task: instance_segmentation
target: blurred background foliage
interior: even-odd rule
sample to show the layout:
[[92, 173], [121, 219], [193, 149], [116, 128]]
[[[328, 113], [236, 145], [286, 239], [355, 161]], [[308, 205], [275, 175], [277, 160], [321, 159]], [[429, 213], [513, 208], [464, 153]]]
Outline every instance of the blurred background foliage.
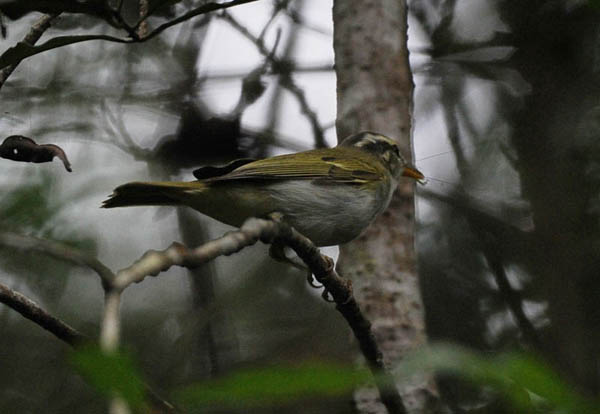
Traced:
[[[416, 365], [444, 368], [438, 378], [440, 393], [454, 413], [515, 413], [514, 401], [543, 401], [535, 406], [516, 406], [523, 412], [591, 412], [600, 389], [600, 278], [599, 216], [600, 208], [599, 5], [593, 0], [422, 0], [410, 2], [410, 50], [416, 85], [414, 142], [416, 164], [431, 180], [418, 189], [417, 251], [429, 338], [492, 354], [526, 350], [537, 362], [510, 363], [435, 348]], [[334, 144], [335, 83], [331, 45], [331, 2], [316, 0], [265, 0], [185, 21], [144, 43], [124, 45], [97, 40], [55, 49], [24, 60], [1, 89], [3, 135], [21, 134], [65, 148], [75, 171], [68, 175], [58, 162], [36, 165], [1, 160], [0, 228], [62, 242], [97, 256], [112, 269], [124, 268], [148, 249], [161, 249], [175, 239], [193, 247], [228, 228], [184, 209], [148, 208], [102, 211], [97, 206], [116, 185], [135, 179], [190, 179], [194, 167]], [[211, 378], [226, 378], [241, 369], [262, 378], [275, 376], [291, 362], [307, 360], [350, 365], [357, 349], [340, 317], [305, 282], [303, 275], [269, 260], [263, 245], [234, 256], [220, 259], [190, 273], [179, 268], [130, 288], [123, 297], [123, 342], [138, 365], [139, 375], [165, 396]], [[65, 361], [68, 347], [6, 307], [0, 307], [0, 412], [104, 412], [104, 402]], [[1, 249], [0, 282], [22, 292], [91, 337], [97, 336], [103, 292], [92, 273], [41, 256]], [[115, 23], [109, 24], [95, 2], [62, 2], [63, 6], [91, 8], [79, 14], [62, 13], [41, 40], [89, 33], [125, 36]], [[22, 39], [46, 2], [5, 2], [3, 51]], [[285, 403], [285, 412], [350, 412], [349, 398], [343, 393]], [[203, 2], [184, 0], [160, 7], [148, 23], [151, 29]], [[126, 21], [136, 22], [138, 1], [123, 1]], [[315, 378], [326, 377], [330, 365], [312, 366]], [[262, 408], [255, 412], [281, 412], [281, 408]], [[463, 361], [462, 366], [447, 367], [451, 361]]]

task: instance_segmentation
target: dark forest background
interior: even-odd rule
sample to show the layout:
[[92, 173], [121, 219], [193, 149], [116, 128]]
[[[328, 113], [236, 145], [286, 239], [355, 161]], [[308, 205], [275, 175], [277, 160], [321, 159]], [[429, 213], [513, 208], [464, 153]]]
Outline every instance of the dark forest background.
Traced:
[[[590, 1], [426, 0], [409, 2], [410, 50], [415, 83], [414, 139], [416, 166], [430, 178], [427, 185], [417, 187], [419, 273], [430, 341], [451, 342], [492, 356], [522, 350], [540, 358], [581, 397], [595, 400], [600, 392], [600, 82], [600, 4]], [[164, 248], [175, 239], [193, 247], [229, 229], [190, 210], [166, 208], [99, 210], [99, 204], [116, 185], [132, 180], [189, 178], [194, 167], [245, 157], [258, 157], [334, 144], [335, 91], [330, 1], [261, 1], [189, 20], [142, 44], [124, 45], [97, 40], [54, 49], [24, 60], [0, 90], [2, 136], [20, 134], [65, 148], [75, 171], [69, 175], [58, 162], [36, 165], [0, 160], [0, 229], [60, 241], [98, 257], [112, 269], [124, 268], [148, 249]], [[302, 360], [322, 360], [350, 364], [356, 348], [343, 322], [297, 272], [272, 261], [261, 245], [236, 255], [220, 259], [192, 273], [179, 268], [129, 289], [123, 299], [123, 342], [134, 356], [145, 379], [165, 395], [190, 383], [250, 367]], [[69, 348], [8, 308], [0, 306], [0, 412], [105, 412], [104, 400], [65, 363]], [[0, 249], [0, 282], [30, 297], [92, 337], [98, 334], [103, 289], [86, 271], [40, 255]], [[440, 395], [454, 413], [515, 412], [497, 393], [448, 375], [439, 376]], [[86, 33], [113, 33], [115, 29], [96, 16], [64, 14], [45, 32], [47, 37]], [[0, 41], [3, 50], [19, 41], [40, 14], [20, 12], [9, 8], [2, 20], [8, 35]], [[285, 412], [350, 412], [347, 398], [338, 396], [286, 404]], [[186, 0], [162, 9], [150, 22], [157, 25], [197, 2]], [[136, 2], [123, 2], [133, 16]]]

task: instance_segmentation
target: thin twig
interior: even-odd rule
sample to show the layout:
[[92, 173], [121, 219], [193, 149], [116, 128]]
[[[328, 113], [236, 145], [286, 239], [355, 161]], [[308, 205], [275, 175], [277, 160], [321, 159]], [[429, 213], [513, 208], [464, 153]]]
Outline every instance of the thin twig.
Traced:
[[525, 313], [523, 297], [519, 291], [513, 288], [506, 273], [502, 259], [498, 254], [493, 245], [485, 241], [485, 236], [479, 227], [473, 223], [470, 223], [473, 232], [478, 236], [482, 246], [482, 251], [491, 272], [498, 287], [499, 292], [502, 298], [506, 303], [510, 311], [513, 315], [525, 341], [532, 346], [536, 350], [542, 350], [542, 342], [536, 329]]
[[287, 7], [289, 0], [274, 2], [273, 10], [269, 19], [262, 29], [257, 39], [262, 42], [268, 30], [279, 14], [283, 10]]
[[327, 29], [321, 28], [314, 25], [308, 24], [296, 10], [290, 10], [287, 14], [293, 24], [298, 25], [304, 29], [326, 37], [331, 38], [333, 35], [332, 31]]
[[60, 243], [31, 236], [27, 236], [3, 230], [0, 234], [0, 246], [8, 247], [29, 252], [39, 252], [54, 258], [73, 263], [77, 265], [89, 268], [98, 274], [104, 284], [109, 282], [115, 278], [114, 273], [106, 266], [96, 258], [80, 251]]
[[[69, 345], [75, 347], [90, 342], [90, 338], [70, 326], [65, 322], [55, 317], [39, 306], [36, 302], [0, 283], [0, 303], [3, 303], [23, 316], [52, 334]], [[155, 408], [162, 410], [158, 412], [180, 412], [177, 408], [154, 392], [147, 384], [145, 388], [146, 395]]]
[[[114, 352], [119, 346], [119, 311], [121, 292], [133, 283], [139, 282], [149, 275], [155, 275], [175, 265], [192, 268], [222, 255], [230, 255], [260, 241], [267, 243], [282, 243], [292, 248], [307, 265], [316, 278], [325, 288], [336, 303], [336, 308], [348, 322], [373, 373], [383, 402], [391, 413], [405, 413], [402, 402], [391, 376], [384, 367], [382, 356], [368, 322], [362, 313], [352, 294], [351, 283], [337, 274], [330, 258], [323, 256], [313, 243], [283, 222], [249, 218], [239, 230], [227, 233], [222, 237], [206, 243], [194, 249], [190, 249], [180, 244], [174, 244], [163, 251], [150, 251], [134, 264], [120, 271], [116, 275], [97, 260], [60, 244], [31, 237], [5, 232], [0, 233], [0, 245], [26, 250], [34, 250], [93, 269], [102, 278], [105, 291], [105, 305], [100, 340], [102, 349], [108, 352]], [[4, 288], [0, 292], [0, 301], [7, 304], [65, 341], [71, 343], [80, 336], [63, 323], [50, 317], [31, 301]], [[171, 405], [157, 397], [148, 388], [148, 393], [153, 402], [157, 401], [174, 411]], [[124, 409], [120, 401], [114, 401], [114, 408], [117, 412]]]
[[[106, 143], [112, 145], [133, 156], [136, 160], [149, 161], [152, 157], [152, 151], [150, 150], [144, 149], [137, 145], [128, 130], [123, 120], [122, 112], [116, 115], [108, 105], [105, 99], [101, 103], [102, 114], [106, 117], [106, 122], [103, 123], [109, 136], [117, 139], [112, 139], [102, 140]], [[112, 130], [108, 130], [110, 126]]]
[[[264, 57], [270, 61], [275, 73], [278, 73], [281, 77], [281, 85], [296, 97], [302, 112], [307, 118], [312, 129], [316, 147], [325, 147], [326, 145], [323, 130], [319, 122], [318, 117], [316, 112], [312, 110], [307, 100], [303, 90], [296, 84], [291, 75], [291, 67], [290, 62], [283, 60], [271, 55], [263, 40], [254, 36], [251, 32], [228, 13], [223, 13], [219, 16], [227, 22], [241, 34], [253, 43]], [[284, 71], [276, 72], [282, 68], [289, 68]]]
[[181, 244], [175, 243], [163, 251], [148, 251], [134, 264], [118, 272], [113, 284], [115, 289], [123, 290], [132, 284], [140, 282], [148, 276], [155, 276], [173, 266], [181, 266], [193, 268], [222, 255], [228, 256], [256, 243], [260, 240], [267, 242], [272, 241], [277, 234], [279, 226], [274, 221], [255, 219], [251, 218], [245, 222], [239, 230], [230, 232], [219, 238], [208, 242], [192, 250]]
[[[441, 201], [460, 212], [466, 219], [472, 231], [478, 238], [482, 246], [482, 252], [490, 270], [498, 286], [498, 291], [514, 318], [524, 338], [530, 345], [539, 350], [543, 344], [534, 325], [525, 314], [523, 298], [519, 291], [513, 288], [506, 273], [501, 257], [504, 251], [498, 251], [498, 245], [507, 247], [508, 243], [502, 243], [502, 240], [511, 240], [510, 248], [518, 251], [520, 245], [530, 245], [528, 234], [517, 227], [501, 220], [479, 209], [464, 196], [459, 198], [420, 189], [419, 195], [428, 199]], [[486, 234], [490, 234], [500, 238], [500, 241], [493, 245]]]
[[[266, 124], [266, 130], [274, 131], [276, 127], [283, 108], [282, 101], [285, 89], [283, 86], [285, 76], [289, 78], [290, 74], [284, 71], [291, 70], [292, 65], [276, 65], [272, 64], [274, 55], [272, 53], [269, 57], [265, 57], [265, 61], [271, 63], [272, 71], [276, 76], [277, 87], [271, 95], [268, 107], [270, 108], [267, 115]], [[292, 26], [289, 32], [279, 60], [283, 62], [291, 62], [293, 53], [296, 47], [298, 40], [298, 33], [297, 26]], [[267, 145], [273, 143], [263, 139], [261, 142], [261, 149], [264, 153]], [[288, 4], [284, 4], [280, 1], [279, 5], [287, 8]], [[306, 2], [300, 2], [301, 6], [305, 6]], [[275, 8], [274, 12], [278, 11]]]
[[[254, 2], [259, 0], [233, 0], [223, 3], [207, 3], [192, 10], [174, 19], [159, 26], [147, 35], [138, 41], [144, 41], [156, 36], [168, 28], [190, 19], [199, 15], [205, 14], [213, 11], [225, 9], [248, 3]], [[137, 22], [133, 29], [137, 29], [147, 17], [147, 16]]]
[[[249, 74], [245, 75], [242, 81], [242, 86], [239, 100], [232, 113], [235, 117], [240, 118], [247, 107], [254, 103], [262, 94], [264, 92], [265, 88], [262, 82], [262, 78], [267, 72], [270, 65], [269, 59], [265, 59], [263, 63], [256, 68], [252, 70]], [[281, 36], [281, 32], [279, 29], [277, 32], [276, 38], [271, 51], [270, 56], [274, 56], [278, 46]]]
[[321, 255], [317, 247], [307, 238], [289, 226], [282, 224], [279, 237], [283, 242], [295, 251], [298, 256], [304, 261], [319, 283], [321, 283], [336, 303], [336, 308], [346, 320], [359, 344], [362, 353], [374, 377], [382, 402], [390, 414], [402, 414], [407, 412], [402, 399], [396, 387], [394, 379], [385, 366], [383, 360], [383, 355], [377, 343], [371, 327], [371, 323], [366, 319], [353, 295], [351, 281], [343, 278], [338, 275], [333, 266], [333, 261], [328, 257]]
[[[488, 241], [485, 233], [478, 222], [478, 218], [483, 215], [479, 214], [465, 214], [471, 230], [478, 238], [482, 247], [482, 252], [497, 285], [500, 295], [505, 302], [525, 340], [536, 349], [541, 349], [542, 342], [533, 324], [528, 318], [524, 310], [524, 302], [520, 293], [512, 287], [505, 270], [503, 261], [496, 248]], [[442, 88], [443, 97], [446, 102], [444, 110], [449, 140], [453, 148], [457, 167], [461, 176], [467, 176], [468, 165], [463, 146], [461, 145], [456, 110], [450, 102], [455, 91]], [[467, 124], [474, 133], [475, 126]], [[468, 117], [463, 118], [467, 121], [471, 119]]]
[[[22, 42], [29, 45], [33, 46], [40, 39], [43, 34], [50, 26], [52, 20], [58, 16], [58, 14], [45, 14], [40, 17], [32, 26], [27, 34], [23, 39]], [[2, 87], [8, 78], [13, 72], [16, 68], [20, 62], [18, 62], [3, 68], [0, 72], [0, 89]]]
[[[190, 11], [181, 16], [161, 25], [142, 38], [139, 38], [136, 31], [143, 20], [140, 20], [133, 28], [121, 22], [118, 22], [128, 33], [132, 37], [124, 38], [114, 36], [97, 34], [88, 35], [58, 36], [51, 39], [39, 46], [27, 52], [19, 51], [21, 57], [19, 62], [26, 58], [52, 49], [78, 43], [94, 40], [100, 40], [112, 42], [128, 44], [133, 43], [141, 43], [149, 40], [171, 27], [194, 17], [218, 10], [224, 9], [260, 0], [234, 0], [224, 3], [208, 3]], [[7, 60], [12, 53], [13, 55], [15, 47], [9, 49], [0, 56], [0, 61]], [[10, 65], [4, 67], [7, 69]]]
[[68, 344], [74, 346], [87, 342], [88, 338], [61, 320], [51, 315], [38, 305], [36, 302], [0, 283], [0, 302], [5, 304], [19, 313], [24, 317], [30, 320]]

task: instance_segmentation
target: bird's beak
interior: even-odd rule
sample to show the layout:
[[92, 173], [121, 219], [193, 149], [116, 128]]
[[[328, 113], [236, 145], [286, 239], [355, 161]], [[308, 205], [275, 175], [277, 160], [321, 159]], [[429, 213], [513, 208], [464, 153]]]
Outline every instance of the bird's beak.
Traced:
[[421, 180], [424, 180], [425, 176], [418, 170], [414, 167], [409, 165], [404, 167], [402, 174], [402, 176], [409, 177], [421, 182]]

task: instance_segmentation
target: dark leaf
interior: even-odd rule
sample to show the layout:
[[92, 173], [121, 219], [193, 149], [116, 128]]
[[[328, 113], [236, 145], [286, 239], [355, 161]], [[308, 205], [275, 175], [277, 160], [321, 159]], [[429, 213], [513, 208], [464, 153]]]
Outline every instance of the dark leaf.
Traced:
[[242, 99], [244, 106], [244, 108], [252, 104], [262, 96], [266, 89], [266, 85], [262, 78], [264, 71], [264, 67], [260, 67], [253, 71], [243, 79], [242, 84]]
[[39, 145], [33, 140], [27, 137], [17, 135], [13, 135], [6, 138], [0, 146], [0, 157], [16, 161], [30, 162], [37, 163], [51, 162], [54, 157], [58, 157], [63, 163], [67, 171], [72, 172], [71, 166], [64, 151], [59, 146], [52, 144], [47, 144]]

